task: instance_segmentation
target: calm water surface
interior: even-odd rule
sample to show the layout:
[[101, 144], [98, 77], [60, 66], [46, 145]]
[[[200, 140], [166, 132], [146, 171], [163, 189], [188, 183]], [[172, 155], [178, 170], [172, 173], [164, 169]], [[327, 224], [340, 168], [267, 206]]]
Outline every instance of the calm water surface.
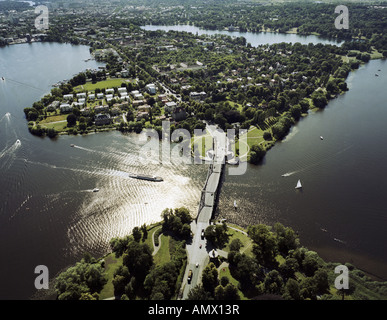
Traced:
[[308, 43], [319, 44], [317, 43], [327, 44], [340, 45], [341, 42], [333, 40], [326, 39], [313, 35], [308, 35], [306, 36], [294, 34], [289, 34], [269, 32], [259, 32], [261, 33], [231, 31], [225, 30], [210, 30], [202, 29], [198, 27], [190, 25], [171, 25], [167, 26], [155, 25], [147, 25], [142, 27], [144, 30], [153, 31], [159, 30], [168, 31], [172, 30], [173, 31], [190, 32], [199, 35], [228, 35], [234, 37], [244, 37], [247, 43], [249, 43], [254, 47], [261, 45], [268, 44], [272, 44], [284, 42], [289, 43], [294, 43], [298, 42], [302, 44], [310, 44]]
[[[51, 278], [64, 268], [80, 259], [86, 250], [99, 257], [109, 251], [109, 240], [113, 237], [126, 235], [136, 226], [159, 221], [162, 209], [184, 206], [196, 213], [201, 188], [206, 175], [206, 166], [160, 166], [146, 163], [138, 158], [141, 145], [137, 135], [124, 135], [118, 132], [101, 133], [84, 136], [62, 136], [56, 140], [44, 139], [33, 136], [28, 132], [23, 110], [49, 91], [52, 84], [64, 79], [69, 79], [75, 74], [87, 68], [96, 68], [100, 65], [94, 61], [84, 62], [90, 56], [88, 47], [62, 44], [35, 43], [31, 45], [16, 45], [0, 49], [0, 75], [5, 77], [5, 81], [0, 81], [0, 248], [1, 255], [0, 272], [0, 298], [28, 299], [34, 292], [34, 267], [41, 264], [48, 266]], [[164, 182], [157, 183], [127, 178], [127, 172], [154, 174], [164, 177]], [[91, 191], [96, 187], [101, 190], [97, 193]], [[76, 144], [72, 149], [69, 144]]]

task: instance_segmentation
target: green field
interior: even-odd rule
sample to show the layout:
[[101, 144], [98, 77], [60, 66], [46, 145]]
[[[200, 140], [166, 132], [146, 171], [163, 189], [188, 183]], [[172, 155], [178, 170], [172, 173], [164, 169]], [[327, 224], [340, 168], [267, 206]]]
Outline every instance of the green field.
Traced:
[[118, 258], [115, 257], [115, 253], [111, 253], [105, 257], [105, 267], [106, 277], [108, 281], [107, 282], [103, 289], [101, 290], [99, 298], [101, 300], [113, 297], [114, 295], [114, 289], [112, 281], [115, 270], [121, 265], [122, 265], [122, 260], [123, 260], [122, 256]]
[[87, 82], [86, 84], [75, 87], [74, 90], [75, 92], [92, 91], [93, 91], [98, 88], [99, 89], [106, 89], [116, 87], [121, 87], [121, 84], [125, 82], [130, 82], [130, 80], [122, 78], [109, 78], [106, 80], [95, 83]]

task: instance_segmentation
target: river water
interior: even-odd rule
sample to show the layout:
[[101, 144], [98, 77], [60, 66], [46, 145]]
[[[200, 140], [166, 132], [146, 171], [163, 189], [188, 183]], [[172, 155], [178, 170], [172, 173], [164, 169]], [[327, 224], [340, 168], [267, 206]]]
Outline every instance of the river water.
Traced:
[[[5, 77], [5, 81], [0, 80], [0, 262], [0, 299], [28, 299], [34, 292], [35, 266], [47, 265], [51, 277], [81, 258], [85, 250], [98, 257], [109, 251], [108, 241], [113, 237], [126, 235], [135, 226], [159, 221], [161, 211], [168, 207], [187, 206], [195, 215], [207, 168], [203, 165], [162, 166], [143, 163], [138, 156], [141, 145], [137, 135], [125, 135], [118, 132], [91, 134], [84, 136], [62, 136], [55, 140], [38, 138], [29, 134], [24, 116], [23, 110], [49, 91], [52, 84], [72, 76], [82, 70], [100, 66], [96, 61], [83, 61], [90, 57], [88, 47], [63, 44], [35, 43], [0, 48], [0, 75]], [[350, 91], [330, 102], [324, 111], [311, 114], [299, 122], [292, 130], [287, 139], [270, 150], [261, 166], [248, 166], [248, 172], [242, 176], [225, 176], [216, 215], [243, 226], [262, 222], [273, 225], [277, 220], [299, 232], [303, 244], [329, 260], [340, 262], [350, 262], [380, 277], [386, 277], [387, 234], [384, 230], [387, 220], [385, 197], [387, 170], [385, 164], [387, 154], [383, 144], [387, 136], [385, 99], [387, 94], [384, 90], [387, 84], [387, 64], [383, 61], [372, 61], [349, 75], [348, 80]], [[127, 171], [161, 175], [165, 182], [156, 183], [126, 178]], [[300, 178], [304, 189], [300, 192], [293, 188]], [[233, 209], [234, 199], [238, 204], [238, 212]], [[101, 189], [98, 193], [91, 192], [94, 187]], [[275, 35], [267, 33], [268, 41]]]
[[[76, 262], [87, 251], [98, 257], [108, 252], [110, 238], [127, 235], [134, 227], [159, 221], [162, 209], [186, 206], [196, 214], [201, 188], [206, 176], [206, 167], [193, 165], [161, 166], [146, 163], [138, 157], [143, 144], [135, 134], [125, 135], [115, 131], [84, 136], [62, 136], [55, 140], [33, 136], [28, 131], [22, 108], [28, 107], [49, 91], [52, 84], [64, 79], [69, 79], [75, 74], [87, 68], [96, 69], [100, 64], [94, 61], [85, 62], [90, 56], [88, 47], [63, 44], [36, 43], [11, 46], [0, 49], [0, 75], [5, 77], [5, 81], [0, 80], [0, 248], [1, 255], [0, 272], [0, 299], [28, 299], [34, 292], [34, 270], [37, 265], [47, 265], [51, 278], [64, 268]], [[165, 179], [160, 183], [127, 178], [127, 172], [158, 175]], [[91, 192], [95, 187], [100, 189], [99, 193]]]

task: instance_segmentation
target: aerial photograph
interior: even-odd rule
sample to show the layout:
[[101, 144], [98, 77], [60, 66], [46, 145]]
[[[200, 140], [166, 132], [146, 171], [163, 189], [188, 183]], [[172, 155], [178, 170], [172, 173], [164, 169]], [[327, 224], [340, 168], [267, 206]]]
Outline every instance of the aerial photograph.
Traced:
[[281, 304], [280, 300], [315, 300], [317, 305], [328, 300], [387, 300], [387, 148], [383, 147], [387, 139], [387, 1], [237, 0], [58, 0], [38, 1], [0, 0], [0, 300], [130, 300], [128, 306], [142, 306], [143, 317], [213, 315], [242, 316], [248, 305]]

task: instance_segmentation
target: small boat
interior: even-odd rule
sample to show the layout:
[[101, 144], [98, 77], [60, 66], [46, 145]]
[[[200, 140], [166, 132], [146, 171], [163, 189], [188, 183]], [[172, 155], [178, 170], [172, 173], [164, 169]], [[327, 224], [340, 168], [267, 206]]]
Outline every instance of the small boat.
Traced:
[[75, 145], [73, 144], [69, 145], [72, 147], [75, 147]]
[[21, 143], [19, 139], [17, 139], [16, 142], [16, 144], [20, 144]]
[[300, 180], [299, 179], [295, 188], [298, 189], [302, 188], [302, 185]]
[[100, 190], [98, 188], [94, 188], [93, 191], [94, 192], [98, 192]]
[[5, 79], [3, 76], [2, 78], [3, 82]]
[[320, 136], [320, 139], [323, 140], [323, 136]]
[[377, 77], [380, 75], [376, 74], [374, 75]]

